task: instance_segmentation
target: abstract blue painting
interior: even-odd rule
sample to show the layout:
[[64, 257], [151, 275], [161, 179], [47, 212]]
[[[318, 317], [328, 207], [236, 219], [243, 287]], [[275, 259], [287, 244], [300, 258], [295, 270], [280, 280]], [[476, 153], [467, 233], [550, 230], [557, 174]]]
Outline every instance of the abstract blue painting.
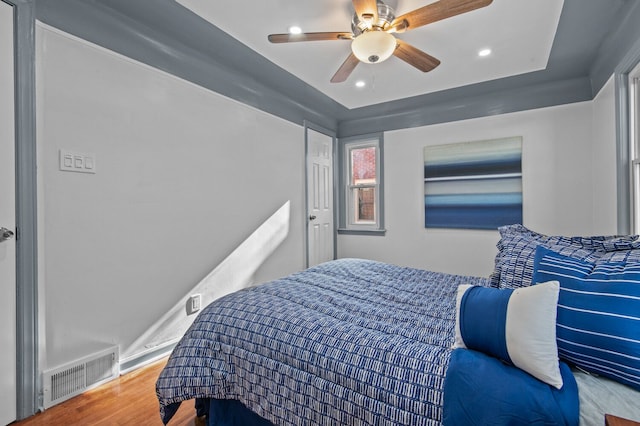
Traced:
[[522, 223], [522, 137], [511, 137], [507, 138], [431, 146], [424, 147], [424, 186], [425, 228], [494, 229], [507, 224]]

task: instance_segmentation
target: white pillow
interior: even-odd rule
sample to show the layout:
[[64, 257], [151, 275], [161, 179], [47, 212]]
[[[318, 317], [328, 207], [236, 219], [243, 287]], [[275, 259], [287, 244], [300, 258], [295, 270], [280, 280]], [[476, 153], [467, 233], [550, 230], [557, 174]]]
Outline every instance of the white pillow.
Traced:
[[533, 286], [515, 289], [501, 289], [464, 285], [459, 286], [457, 296], [456, 337], [454, 348], [467, 348], [485, 353], [510, 363], [546, 383], [560, 389], [563, 384], [560, 372], [556, 339], [556, 322], [559, 281], [550, 281]]

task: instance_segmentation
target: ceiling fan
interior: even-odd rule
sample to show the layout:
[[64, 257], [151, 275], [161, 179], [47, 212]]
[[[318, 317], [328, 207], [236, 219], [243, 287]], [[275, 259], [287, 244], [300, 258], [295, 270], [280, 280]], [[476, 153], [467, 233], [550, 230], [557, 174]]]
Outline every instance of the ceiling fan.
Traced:
[[340, 40], [351, 40], [352, 51], [345, 61], [331, 79], [332, 83], [344, 82], [360, 62], [371, 63], [379, 63], [393, 55], [424, 72], [431, 71], [441, 63], [438, 59], [397, 38], [393, 34], [408, 31], [428, 24], [471, 11], [490, 5], [493, 0], [440, 0], [397, 17], [392, 8], [385, 4], [380, 0], [351, 0], [355, 11], [351, 25], [351, 32], [317, 32], [294, 34], [272, 34], [268, 36], [268, 40], [273, 43], [281, 43], [311, 41]]

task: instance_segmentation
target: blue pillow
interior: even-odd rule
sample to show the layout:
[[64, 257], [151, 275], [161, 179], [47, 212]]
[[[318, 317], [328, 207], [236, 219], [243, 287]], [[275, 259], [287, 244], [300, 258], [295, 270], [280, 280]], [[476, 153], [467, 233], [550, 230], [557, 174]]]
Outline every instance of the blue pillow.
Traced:
[[517, 288], [531, 285], [534, 267], [535, 250], [540, 245], [565, 255], [589, 261], [595, 261], [605, 256], [614, 256], [618, 258], [630, 252], [635, 252], [637, 260], [640, 256], [640, 242], [637, 235], [623, 236], [549, 236], [532, 231], [520, 224], [504, 226], [499, 228], [501, 238], [497, 244], [498, 252], [495, 259], [495, 268], [490, 278], [493, 287], [504, 288]]
[[556, 341], [556, 315], [559, 284], [555, 282], [550, 282], [541, 285], [513, 290], [464, 285], [458, 286], [457, 303], [456, 340], [453, 348], [467, 348], [475, 350], [510, 363], [540, 380], [559, 389], [563, 384], [559, 368]]
[[533, 283], [555, 280], [560, 282], [557, 319], [557, 342], [560, 357], [587, 371], [601, 375], [631, 386], [640, 390], [640, 263], [592, 263], [562, 255], [540, 246], [536, 251]]
[[452, 352], [444, 383], [443, 412], [443, 426], [532, 425], [554, 425], [579, 426], [579, 399], [577, 383], [569, 367], [563, 363], [559, 364], [564, 384], [562, 389], [557, 389], [534, 378], [517, 368], [505, 364], [493, 357], [472, 350], [458, 349]]

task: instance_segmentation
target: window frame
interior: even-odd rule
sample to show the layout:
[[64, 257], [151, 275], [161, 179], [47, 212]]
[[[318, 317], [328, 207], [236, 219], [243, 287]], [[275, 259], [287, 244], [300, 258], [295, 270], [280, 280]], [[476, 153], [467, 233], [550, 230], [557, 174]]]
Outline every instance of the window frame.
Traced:
[[631, 198], [631, 229], [632, 233], [638, 233], [640, 230], [640, 62], [628, 75], [629, 140], [631, 165], [630, 176]]
[[[384, 227], [384, 194], [383, 163], [383, 133], [364, 135], [340, 139], [339, 143], [340, 167], [340, 188], [339, 225], [338, 234], [384, 235], [386, 231]], [[352, 173], [351, 152], [356, 149], [361, 149], [371, 147], [376, 148], [376, 183], [352, 184], [351, 179]], [[356, 223], [355, 218], [356, 201], [353, 194], [357, 188], [373, 188], [375, 192], [374, 199], [374, 221], [370, 223]]]

